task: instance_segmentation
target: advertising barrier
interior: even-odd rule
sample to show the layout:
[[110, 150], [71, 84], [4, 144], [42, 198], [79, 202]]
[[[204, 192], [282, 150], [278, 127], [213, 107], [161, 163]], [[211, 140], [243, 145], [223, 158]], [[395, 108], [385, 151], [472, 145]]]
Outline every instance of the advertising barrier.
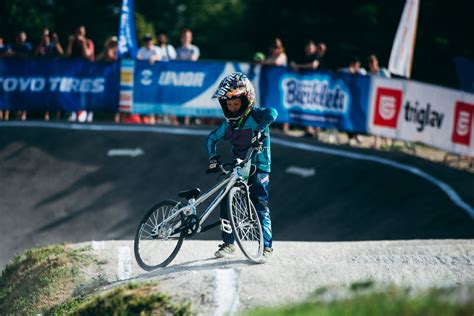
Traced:
[[14, 110], [18, 109], [39, 111], [54, 110], [62, 110], [67, 112], [76, 111], [81, 109], [101, 111], [116, 111], [118, 107], [118, 80], [119, 70], [118, 63], [111, 63], [91, 62], [79, 59], [21, 59], [5, 58], [0, 60], [0, 109], [9, 109]]
[[247, 74], [258, 88], [260, 66], [256, 66], [246, 63], [240, 63], [209, 61], [192, 62], [184, 61], [158, 62], [151, 65], [146, 61], [135, 61], [134, 72], [133, 106], [132, 113], [150, 113], [213, 117], [224, 117], [217, 101], [211, 99], [221, 80], [227, 75], [233, 72], [239, 71]]
[[261, 105], [267, 107], [275, 107], [279, 113], [278, 122], [288, 122], [293, 124], [319, 126], [326, 128], [334, 128], [347, 131], [367, 132], [367, 108], [370, 84], [370, 77], [328, 72], [320, 72], [312, 71], [297, 73], [281, 67], [264, 67], [260, 76], [260, 91]]
[[223, 117], [218, 101], [211, 99], [221, 79], [236, 71], [245, 72], [255, 84], [258, 106], [277, 108], [279, 115], [277, 121], [306, 126], [316, 126], [350, 132], [365, 133], [427, 144], [453, 153], [474, 156], [474, 94], [408, 80], [390, 79], [341, 73], [311, 71], [295, 72], [285, 67], [261, 66], [247, 63], [208, 61], [190, 62], [183, 61], [157, 62], [152, 65], [147, 61], [123, 60], [113, 63], [91, 62], [80, 59], [22, 59], [6, 58], [0, 60], [0, 109], [46, 111], [59, 110], [70, 112], [82, 109], [94, 111], [114, 112], [118, 111], [142, 114], [172, 114], [182, 116], [209, 117]]
[[473, 137], [474, 123], [474, 95], [455, 90], [435, 86], [412, 81], [376, 78], [372, 78], [369, 127], [369, 133], [407, 141], [422, 142], [450, 152], [474, 156], [474, 141]]

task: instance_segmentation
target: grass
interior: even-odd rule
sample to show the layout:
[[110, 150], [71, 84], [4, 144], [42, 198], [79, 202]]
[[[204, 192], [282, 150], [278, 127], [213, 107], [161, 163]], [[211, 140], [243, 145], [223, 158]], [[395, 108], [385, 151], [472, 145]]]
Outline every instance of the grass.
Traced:
[[141, 315], [178, 315], [180, 316], [191, 315], [191, 310], [189, 304], [180, 305], [172, 303], [167, 295], [159, 292], [155, 285], [151, 283], [128, 283], [130, 284], [115, 288], [103, 294], [92, 296], [88, 298], [80, 298], [72, 299], [48, 311], [47, 315], [72, 315], [77, 316], [110, 315]]
[[[369, 282], [354, 283], [349, 287], [352, 294], [342, 299], [327, 299], [328, 289], [326, 288], [316, 290], [313, 297], [302, 303], [283, 306], [272, 308], [259, 308], [251, 310], [243, 314], [247, 316], [284, 315], [290, 315], [307, 316], [311, 315], [330, 316], [373, 316], [377, 315], [392, 316], [414, 316], [418, 315], [422, 316], [441, 315], [445, 316], [464, 315], [474, 315], [474, 300], [463, 302], [457, 302], [449, 299], [451, 290], [445, 290], [441, 291], [436, 289], [426, 291], [422, 293], [413, 294], [408, 290], [392, 286], [381, 290], [377, 290], [373, 289], [373, 283]], [[322, 299], [324, 295], [326, 299]]]
[[0, 314], [29, 315], [39, 313], [62, 301], [73, 293], [76, 285], [76, 281], [80, 278], [80, 271], [78, 267], [90, 261], [90, 257], [86, 253], [86, 249], [69, 249], [64, 245], [56, 245], [43, 248], [28, 250], [24, 254], [14, 257], [2, 272], [0, 279]]
[[88, 267], [99, 267], [106, 262], [95, 259], [89, 252], [90, 248], [74, 249], [65, 245], [56, 245], [43, 248], [28, 250], [24, 254], [14, 257], [2, 273], [0, 279], [0, 315], [84, 315], [191, 315], [190, 304], [174, 304], [167, 295], [159, 292], [156, 286], [150, 283], [131, 283], [124, 286], [116, 287], [104, 294], [96, 290], [108, 282], [99, 274], [94, 276], [86, 276], [83, 271]]

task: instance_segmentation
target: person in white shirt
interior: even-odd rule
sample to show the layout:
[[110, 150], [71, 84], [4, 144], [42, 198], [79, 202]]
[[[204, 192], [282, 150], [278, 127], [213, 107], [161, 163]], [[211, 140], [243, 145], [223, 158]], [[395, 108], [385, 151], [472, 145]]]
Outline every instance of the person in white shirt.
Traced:
[[177, 58], [178, 60], [182, 60], [195, 61], [199, 59], [200, 55], [200, 51], [198, 47], [192, 44], [193, 36], [193, 32], [189, 29], [184, 29], [182, 32], [181, 36], [181, 40], [182, 46], [177, 49]]
[[352, 74], [367, 75], [367, 71], [362, 67], [361, 66], [361, 62], [359, 58], [354, 56], [355, 57], [352, 57], [349, 63], [348, 67], [340, 69], [339, 71], [346, 73]]
[[158, 61], [162, 59], [161, 49], [153, 44], [153, 39], [151, 34], [146, 34], [143, 39], [144, 41], [144, 46], [139, 49], [137, 55], [137, 59], [140, 60], [149, 60], [150, 64], [154, 64], [155, 61]]
[[168, 61], [173, 60], [177, 58], [177, 54], [175, 48], [170, 44], [168, 44], [168, 38], [166, 34], [163, 33], [158, 36], [158, 46], [161, 50], [161, 60], [164, 61]]
[[[181, 37], [181, 42], [182, 46], [177, 49], [177, 60], [194, 61], [198, 60], [200, 56], [200, 51], [198, 47], [192, 44], [193, 34], [191, 30], [186, 28], [182, 30]], [[186, 116], [184, 119], [184, 124], [189, 126], [192, 117]]]

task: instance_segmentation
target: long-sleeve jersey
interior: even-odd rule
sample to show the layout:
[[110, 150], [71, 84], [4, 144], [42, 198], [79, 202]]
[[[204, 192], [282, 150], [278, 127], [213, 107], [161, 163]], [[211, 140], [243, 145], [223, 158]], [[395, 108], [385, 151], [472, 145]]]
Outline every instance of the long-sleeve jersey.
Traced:
[[232, 145], [232, 149], [233, 159], [238, 158], [242, 159], [246, 157], [247, 152], [251, 146], [251, 139], [254, 131], [264, 132], [267, 137], [264, 139], [264, 150], [256, 155], [252, 160], [252, 164], [263, 171], [270, 172], [271, 168], [270, 137], [269, 130], [269, 125], [277, 118], [278, 112], [273, 108], [253, 108], [246, 120], [243, 126], [237, 129], [233, 129], [227, 121], [225, 121], [207, 137], [207, 149], [209, 158], [217, 156], [217, 143], [222, 140], [229, 141]]

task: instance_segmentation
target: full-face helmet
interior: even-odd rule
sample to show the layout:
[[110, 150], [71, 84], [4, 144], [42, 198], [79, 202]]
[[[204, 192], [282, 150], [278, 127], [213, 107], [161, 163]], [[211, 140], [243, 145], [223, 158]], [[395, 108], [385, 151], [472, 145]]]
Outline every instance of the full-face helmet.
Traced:
[[[244, 73], [236, 72], [227, 76], [222, 80], [212, 98], [217, 98], [221, 106], [226, 119], [234, 129], [241, 126], [255, 104], [255, 90], [252, 83]], [[229, 111], [226, 99], [240, 98], [242, 104], [238, 112], [234, 112]]]

